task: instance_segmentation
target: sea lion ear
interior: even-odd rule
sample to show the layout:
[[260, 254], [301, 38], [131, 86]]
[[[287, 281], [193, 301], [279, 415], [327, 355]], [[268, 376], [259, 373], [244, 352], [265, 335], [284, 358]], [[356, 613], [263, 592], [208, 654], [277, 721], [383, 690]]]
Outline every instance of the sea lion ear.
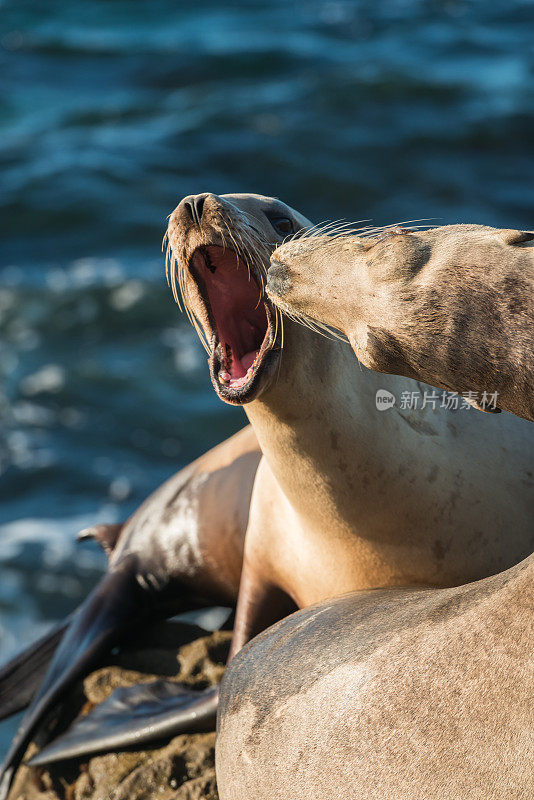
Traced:
[[77, 541], [85, 541], [89, 539], [95, 540], [102, 548], [109, 558], [114, 549], [123, 526], [122, 524], [99, 524], [80, 531], [77, 536]]
[[522, 231], [510, 229], [498, 231], [498, 236], [503, 240], [505, 244], [516, 245], [526, 243], [534, 240], [534, 232], [530, 231]]

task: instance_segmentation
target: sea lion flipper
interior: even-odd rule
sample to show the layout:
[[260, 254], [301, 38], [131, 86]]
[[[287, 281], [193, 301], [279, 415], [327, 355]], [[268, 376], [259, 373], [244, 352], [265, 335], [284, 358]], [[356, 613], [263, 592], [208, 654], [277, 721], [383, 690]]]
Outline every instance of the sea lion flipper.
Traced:
[[28, 706], [39, 687], [54, 654], [71, 620], [70, 615], [66, 620], [55, 626], [45, 635], [18, 654], [0, 669], [0, 720], [4, 719], [17, 713]]
[[138, 580], [135, 559], [126, 557], [115, 570], [107, 573], [75, 614], [57, 649], [41, 686], [24, 717], [0, 770], [0, 800], [5, 800], [8, 794], [12, 776], [21, 759], [34, 732], [44, 717], [75, 679], [84, 674], [97, 662], [99, 656], [117, 641], [120, 634], [135, 626], [142, 624], [143, 616], [148, 614], [151, 607], [147, 593]]
[[161, 679], [153, 682], [115, 690], [108, 699], [95, 708], [92, 712], [76, 721], [66, 732], [44, 748], [27, 763], [31, 766], [38, 766], [102, 751], [115, 750], [176, 735], [183, 732], [189, 733], [214, 730], [218, 697], [218, 686], [211, 687], [203, 691], [193, 690], [181, 684]]
[[[29, 705], [37, 691], [46, 673], [47, 669], [62, 638], [72, 621], [72, 614], [46, 634], [17, 655], [0, 669], [0, 720], [18, 713]], [[122, 524], [99, 524], [80, 531], [77, 536], [78, 541], [93, 539], [98, 542], [107, 555], [111, 555], [123, 526]]]

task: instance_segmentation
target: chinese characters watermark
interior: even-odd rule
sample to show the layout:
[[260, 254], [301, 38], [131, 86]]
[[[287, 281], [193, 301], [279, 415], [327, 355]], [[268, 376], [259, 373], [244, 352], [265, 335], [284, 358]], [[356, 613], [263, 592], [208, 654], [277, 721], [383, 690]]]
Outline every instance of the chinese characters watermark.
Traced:
[[[469, 410], [473, 405], [486, 411], [497, 411], [498, 392], [484, 392], [469, 391], [461, 393], [435, 390], [425, 391], [401, 391], [398, 407], [402, 410], [423, 410], [428, 407], [433, 409], [442, 408], [449, 410]], [[376, 408], [382, 411], [393, 407], [398, 400], [389, 390], [379, 389], [376, 393]]]

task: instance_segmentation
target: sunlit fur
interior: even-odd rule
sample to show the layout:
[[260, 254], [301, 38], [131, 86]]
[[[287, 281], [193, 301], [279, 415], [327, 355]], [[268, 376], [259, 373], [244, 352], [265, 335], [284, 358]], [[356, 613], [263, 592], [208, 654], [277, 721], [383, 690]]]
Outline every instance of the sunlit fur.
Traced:
[[[320, 324], [334, 327], [347, 337], [361, 364], [369, 368], [419, 380], [449, 391], [499, 394], [500, 408], [531, 420], [534, 410], [530, 385], [534, 367], [532, 360], [532, 284], [534, 272], [534, 232], [467, 224], [430, 226], [410, 222], [375, 228], [341, 225], [313, 229], [294, 242], [290, 241], [274, 251], [267, 286], [269, 298], [300, 325]], [[472, 343], [469, 351], [457, 344], [467, 339]], [[507, 353], [507, 368], [501, 367]]]
[[[309, 254], [319, 247], [334, 246], [340, 238], [345, 238], [350, 241], [351, 237], [358, 236], [358, 238], [373, 238], [399, 226], [409, 224], [411, 230], [428, 228], [428, 225], [412, 224], [428, 220], [412, 220], [394, 223], [384, 226], [360, 226], [369, 220], [362, 220], [355, 222], [348, 222], [341, 219], [333, 221], [324, 221], [309, 228], [299, 230], [293, 235], [286, 237], [282, 244], [286, 244], [298, 238], [303, 254]], [[282, 298], [276, 298], [274, 308], [284, 316], [309, 329], [321, 335], [343, 341], [348, 341], [346, 335], [340, 332], [333, 327], [289, 306]]]
[[[221, 237], [223, 248], [234, 252], [247, 268], [250, 279], [254, 278], [258, 283], [262, 296], [264, 295], [266, 274], [272, 249], [280, 242], [268, 242], [253, 225], [254, 217], [236, 208], [231, 211], [227, 210], [225, 214], [216, 213], [220, 224], [219, 233]], [[169, 224], [163, 238], [162, 248], [165, 252], [165, 271], [168, 284], [171, 288], [174, 298], [180, 309], [185, 311], [196, 331], [206, 351], [210, 354], [211, 348], [199, 319], [191, 305], [188, 292], [188, 265], [191, 254], [185, 245], [178, 242], [174, 231]], [[273, 307], [275, 318], [275, 341], [280, 329], [280, 346], [283, 346], [283, 318], [279, 309]], [[207, 239], [205, 245], [213, 243]]]
[[[254, 217], [239, 209], [235, 209], [236, 220], [232, 220], [229, 211], [224, 215], [217, 213], [221, 226], [219, 231], [224, 248], [233, 251], [247, 267], [250, 276], [251, 270], [258, 282], [262, 295], [264, 295], [266, 275], [272, 247], [280, 246], [280, 242], [266, 241], [254, 226]], [[201, 324], [190, 303], [187, 290], [188, 260], [191, 254], [187, 250], [186, 246], [178, 243], [169, 224], [163, 238], [162, 249], [165, 253], [165, 270], [167, 282], [180, 309], [185, 312], [197, 332], [206, 352], [211, 353], [211, 348]], [[399, 225], [420, 221], [418, 220], [394, 223], [390, 225], [373, 227], [369, 225], [361, 227], [361, 223], [368, 221], [349, 222], [342, 220], [324, 221], [308, 228], [302, 228], [284, 239], [283, 244], [298, 239], [306, 239], [311, 248], [327, 241], [332, 243], [341, 237], [357, 236], [375, 236]], [[331, 327], [280, 304], [273, 306], [275, 317], [275, 340], [279, 339], [279, 347], [283, 349], [284, 338], [283, 325], [284, 314], [298, 323], [321, 335], [346, 341], [346, 337]], [[428, 227], [419, 224], [419, 228]], [[206, 244], [212, 243], [206, 240]]]

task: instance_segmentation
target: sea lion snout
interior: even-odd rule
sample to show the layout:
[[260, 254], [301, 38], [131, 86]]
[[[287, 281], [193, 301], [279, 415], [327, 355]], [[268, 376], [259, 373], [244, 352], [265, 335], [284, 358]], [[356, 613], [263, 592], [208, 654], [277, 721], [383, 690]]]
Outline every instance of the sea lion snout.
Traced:
[[266, 290], [268, 295], [275, 303], [281, 298], [293, 308], [303, 290], [307, 292], [307, 288], [309, 283], [310, 263], [301, 257], [307, 249], [305, 240], [292, 238], [276, 248], [270, 258], [270, 263], [267, 274]]
[[291, 233], [311, 226], [309, 220], [279, 200], [262, 195], [242, 194], [219, 195], [205, 192], [184, 197], [170, 217], [167, 233], [166, 271], [175, 299], [180, 303], [180, 297], [209, 354], [208, 365], [213, 386], [220, 399], [233, 405], [243, 405], [257, 398], [275, 382], [279, 375], [281, 329], [276, 325], [276, 314], [264, 291], [265, 277], [271, 252]]
[[[337, 327], [338, 317], [344, 314], [343, 298], [347, 291], [340, 291], [337, 262], [331, 270], [331, 262], [325, 257], [322, 250], [315, 247], [318, 238], [305, 237], [286, 241], [273, 252], [267, 273], [266, 294], [284, 314], [310, 320], [317, 320], [321, 317], [324, 324]], [[320, 236], [320, 243], [324, 239], [327, 246], [336, 240]], [[324, 288], [325, 283], [330, 288], [328, 293]], [[353, 269], [355, 264], [350, 264], [347, 269]]]
[[190, 216], [193, 221], [198, 225], [200, 224], [202, 217], [203, 209], [205, 201], [210, 194], [205, 193], [189, 196], [182, 201], [184, 209]]
[[171, 226], [179, 226], [185, 230], [192, 228], [210, 227], [213, 222], [217, 223], [219, 216], [230, 211], [235, 211], [235, 207], [224, 199], [210, 192], [204, 192], [199, 194], [189, 195], [183, 198], [172, 213], [170, 219]]
[[287, 265], [273, 256], [271, 259], [267, 274], [267, 280], [266, 289], [269, 296], [275, 296], [282, 297], [292, 288], [292, 282]]

